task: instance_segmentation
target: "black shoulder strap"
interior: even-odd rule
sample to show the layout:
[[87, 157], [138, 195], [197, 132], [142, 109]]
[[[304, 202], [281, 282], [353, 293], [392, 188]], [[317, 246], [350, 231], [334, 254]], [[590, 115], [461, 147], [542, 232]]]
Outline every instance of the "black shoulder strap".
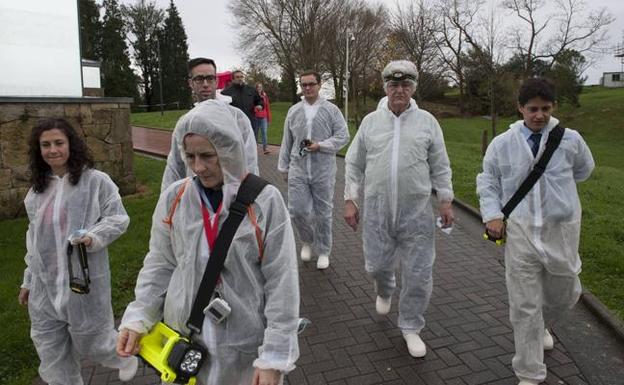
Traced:
[[532, 188], [544, 172], [549, 161], [560, 143], [564, 133], [565, 129], [559, 125], [556, 125], [550, 132], [546, 143], [544, 152], [532, 170], [522, 183], [518, 189], [505, 205], [502, 210], [506, 220], [519, 203], [520, 203]]
[[247, 209], [255, 200], [264, 187], [269, 183], [265, 180], [253, 174], [248, 174], [239, 187], [235, 201], [229, 206], [229, 214], [220, 230], [216, 240], [208, 262], [205, 269], [203, 277], [196, 295], [190, 315], [186, 325], [193, 333], [201, 333], [203, 323], [204, 315], [203, 311], [209, 303], [213, 293], [219, 276], [222, 270], [229, 249], [237, 229], [247, 213]]

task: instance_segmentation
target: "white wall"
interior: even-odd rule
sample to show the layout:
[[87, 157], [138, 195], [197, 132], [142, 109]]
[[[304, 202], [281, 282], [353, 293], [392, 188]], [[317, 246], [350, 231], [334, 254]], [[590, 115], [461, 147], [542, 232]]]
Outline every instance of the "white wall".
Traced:
[[82, 97], [82, 89], [77, 0], [0, 0], [0, 96], [59, 96]]
[[624, 87], [624, 72], [620, 72], [619, 74], [620, 80], [618, 81], [613, 81], [613, 74], [615, 73], [604, 73], [603, 76], [603, 86], [612, 88], [619, 87]]

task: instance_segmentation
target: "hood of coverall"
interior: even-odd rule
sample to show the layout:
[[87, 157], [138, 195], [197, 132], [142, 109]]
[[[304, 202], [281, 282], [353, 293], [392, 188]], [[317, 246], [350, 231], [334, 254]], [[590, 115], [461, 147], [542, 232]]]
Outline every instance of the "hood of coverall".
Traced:
[[175, 134], [181, 156], [187, 166], [190, 167], [186, 158], [184, 148], [184, 137], [189, 134], [195, 134], [203, 136], [211, 142], [216, 150], [223, 175], [223, 207], [227, 208], [236, 195], [240, 183], [247, 173], [245, 157], [243, 151], [243, 141], [241, 133], [236, 127], [236, 122], [224, 103], [214, 100], [208, 100], [199, 104], [185, 115], [176, 125]]

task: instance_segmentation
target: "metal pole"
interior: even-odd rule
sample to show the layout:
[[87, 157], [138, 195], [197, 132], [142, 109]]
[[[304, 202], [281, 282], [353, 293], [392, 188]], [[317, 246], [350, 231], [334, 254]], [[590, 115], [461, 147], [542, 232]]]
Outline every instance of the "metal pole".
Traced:
[[349, 47], [350, 33], [349, 29], [347, 29], [346, 38], [346, 50], [345, 73], [345, 104], [344, 108], [345, 120], [347, 123], [347, 127], [348, 125], [348, 106], [349, 84]]
[[159, 84], [160, 104], [160, 108], [161, 118], [164, 114], [164, 110], [163, 93], [162, 74], [161, 55], [161, 53], [159, 39], [156, 39], [158, 55], [159, 80]]

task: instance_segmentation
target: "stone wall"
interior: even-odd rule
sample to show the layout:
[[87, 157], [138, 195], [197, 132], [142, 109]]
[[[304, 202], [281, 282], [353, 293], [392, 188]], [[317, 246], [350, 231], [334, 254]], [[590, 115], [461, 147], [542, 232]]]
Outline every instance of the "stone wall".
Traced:
[[0, 218], [4, 219], [25, 215], [23, 200], [30, 186], [28, 164], [28, 141], [31, 130], [41, 118], [60, 117], [67, 119], [77, 131], [82, 133], [88, 146], [92, 152], [96, 168], [105, 172], [116, 182], [122, 195], [135, 192], [136, 187], [133, 169], [133, 148], [129, 120], [131, 99], [127, 98], [22, 98], [0, 97]]

